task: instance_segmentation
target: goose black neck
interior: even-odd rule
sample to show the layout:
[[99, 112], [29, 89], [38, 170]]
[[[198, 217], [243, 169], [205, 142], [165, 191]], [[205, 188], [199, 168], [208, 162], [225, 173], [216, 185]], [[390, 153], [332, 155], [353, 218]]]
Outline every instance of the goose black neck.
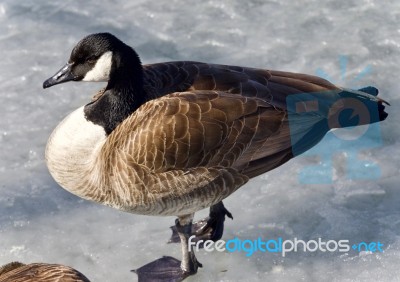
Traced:
[[108, 135], [125, 119], [137, 109], [145, 102], [143, 90], [143, 69], [139, 57], [133, 49], [126, 45], [118, 52], [113, 53], [112, 65], [110, 73], [110, 78], [104, 93], [98, 100], [85, 106], [85, 114], [87, 119], [103, 127]]

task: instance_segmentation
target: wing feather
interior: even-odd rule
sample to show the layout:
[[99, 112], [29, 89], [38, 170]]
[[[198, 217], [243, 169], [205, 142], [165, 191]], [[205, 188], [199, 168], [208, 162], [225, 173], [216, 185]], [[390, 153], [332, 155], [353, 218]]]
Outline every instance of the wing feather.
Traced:
[[37, 263], [33, 263], [28, 265], [20, 264], [14, 266], [8, 271], [4, 273], [0, 273], [0, 282], [34, 282], [38, 281], [47, 282], [91, 282], [83, 274], [76, 270], [70, 267], [62, 265], [54, 264]]

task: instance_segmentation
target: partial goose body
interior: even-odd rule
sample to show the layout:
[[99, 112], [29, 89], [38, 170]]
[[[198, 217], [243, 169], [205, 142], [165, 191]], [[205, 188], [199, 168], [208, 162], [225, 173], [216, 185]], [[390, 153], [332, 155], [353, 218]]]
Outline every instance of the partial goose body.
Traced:
[[28, 265], [17, 262], [13, 262], [0, 267], [0, 282], [68, 282], [91, 282], [83, 274], [76, 270], [70, 267], [62, 265], [56, 264], [36, 263], [28, 264]]
[[[359, 90], [351, 90], [338, 87], [321, 78], [310, 75], [250, 68], [183, 61], [146, 65], [142, 66], [135, 51], [110, 34], [94, 34], [82, 39], [73, 50], [69, 61], [62, 69], [44, 83], [44, 88], [68, 81], [108, 81], [107, 87], [96, 95], [91, 102], [75, 111], [65, 118], [52, 133], [46, 148], [46, 159], [49, 170], [56, 181], [67, 190], [81, 197], [132, 213], [154, 215], [178, 215], [176, 226], [182, 245], [183, 259], [181, 268], [174, 273], [181, 278], [194, 273], [200, 265], [187, 245], [191, 230], [193, 215], [196, 211], [211, 206], [221, 216], [216, 216], [219, 234], [212, 239], [222, 236], [224, 216], [230, 214], [220, 202], [250, 179], [279, 166], [318, 143], [330, 129], [378, 122], [385, 119], [384, 101], [377, 97], [378, 91], [372, 87]], [[352, 112], [351, 118], [343, 119], [340, 115], [343, 110]], [[175, 265], [173, 261], [165, 260], [161, 263]], [[358, 123], [354, 123], [356, 113]]]

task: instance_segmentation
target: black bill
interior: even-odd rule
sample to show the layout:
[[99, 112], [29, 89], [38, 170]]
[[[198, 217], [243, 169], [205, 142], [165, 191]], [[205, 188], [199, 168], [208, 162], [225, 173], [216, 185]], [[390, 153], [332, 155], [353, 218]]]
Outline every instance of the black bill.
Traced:
[[72, 73], [71, 66], [72, 68], [72, 63], [68, 63], [62, 67], [56, 74], [45, 81], [44, 80], [43, 87], [43, 88], [47, 88], [55, 85], [73, 80], [77, 79], [76, 78]]

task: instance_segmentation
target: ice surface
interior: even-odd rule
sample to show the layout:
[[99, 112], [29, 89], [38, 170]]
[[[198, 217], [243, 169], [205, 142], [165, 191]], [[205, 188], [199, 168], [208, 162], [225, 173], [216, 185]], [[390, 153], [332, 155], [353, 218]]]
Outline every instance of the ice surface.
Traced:
[[[400, 281], [400, 219], [399, 122], [400, 8], [400, 1], [326, 1], [258, 1], [143, 1], [101, 0], [93, 1], [39, 0], [23, 1], [3, 0], [0, 4], [0, 81], [2, 86], [0, 109], [0, 265], [11, 261], [63, 263], [79, 269], [93, 281], [136, 281], [136, 276], [128, 271], [166, 254], [180, 258], [180, 246], [165, 244], [170, 234], [168, 227], [175, 221], [173, 217], [161, 218], [127, 214], [80, 199], [63, 190], [51, 179], [44, 162], [44, 149], [49, 134], [67, 113], [88, 101], [101, 84], [68, 83], [44, 91], [41, 83], [65, 63], [74, 44], [86, 34], [108, 30], [136, 48], [144, 63], [172, 60], [191, 60], [277, 69], [315, 74], [318, 70], [337, 83], [349, 87], [373, 85], [380, 89], [380, 95], [391, 102], [389, 119], [380, 125], [382, 145], [359, 152], [360, 158], [366, 158], [380, 165], [381, 178], [361, 182], [346, 178], [345, 153], [339, 155], [334, 163], [334, 183], [321, 185], [306, 185], [299, 182], [299, 173], [310, 159], [298, 158], [271, 172], [252, 181], [224, 202], [234, 216], [234, 221], [227, 219], [224, 239], [239, 237], [243, 239], [269, 238], [332, 239], [348, 239], [354, 242], [379, 241], [384, 244], [384, 253], [359, 253], [352, 250], [347, 253], [291, 253], [284, 258], [277, 254], [257, 253], [248, 258], [242, 253], [199, 252], [198, 257], [205, 267], [189, 281]], [[197, 217], [207, 215], [204, 210]], [[370, 71], [359, 76], [366, 68]]]

